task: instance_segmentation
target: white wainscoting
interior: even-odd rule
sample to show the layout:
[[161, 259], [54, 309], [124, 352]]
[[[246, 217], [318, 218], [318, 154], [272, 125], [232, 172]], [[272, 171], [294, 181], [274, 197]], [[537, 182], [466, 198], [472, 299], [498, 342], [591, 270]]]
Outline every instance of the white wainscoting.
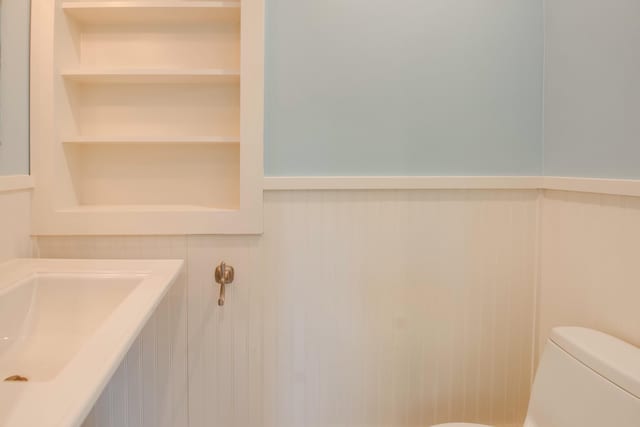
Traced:
[[542, 215], [542, 247], [539, 311], [539, 350], [552, 327], [563, 325], [573, 325], [595, 328], [619, 337], [640, 347], [640, 202], [640, 198], [634, 197], [558, 191], [545, 191]]
[[[31, 254], [31, 241], [30, 232], [31, 220], [30, 216], [31, 210], [31, 191], [27, 190], [6, 191], [0, 191], [0, 262], [17, 257], [29, 257]], [[1, 182], [6, 177], [0, 177]]]
[[[453, 420], [507, 425], [521, 421], [525, 413], [531, 379], [534, 330], [538, 190], [421, 190], [417, 191], [274, 191], [265, 193], [265, 235], [258, 236], [127, 237], [39, 237], [37, 249], [41, 257], [122, 258], [187, 258], [186, 286], [176, 287], [139, 338], [87, 421], [87, 425], [114, 426], [221, 426], [230, 427], [423, 426]], [[223, 259], [237, 268], [236, 282], [228, 288], [226, 307], [216, 306], [218, 288], [212, 282], [213, 267]]]

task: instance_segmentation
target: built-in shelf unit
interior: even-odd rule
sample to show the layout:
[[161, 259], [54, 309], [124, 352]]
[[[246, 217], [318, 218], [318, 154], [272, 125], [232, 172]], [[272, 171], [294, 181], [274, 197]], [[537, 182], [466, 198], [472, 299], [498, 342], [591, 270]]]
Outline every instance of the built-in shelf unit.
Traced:
[[32, 142], [36, 184], [34, 226], [37, 234], [215, 234], [260, 233], [262, 228], [263, 26], [263, 0], [223, 1], [192, 0], [86, 1], [34, 0], [34, 22], [47, 24], [33, 29], [32, 78]]

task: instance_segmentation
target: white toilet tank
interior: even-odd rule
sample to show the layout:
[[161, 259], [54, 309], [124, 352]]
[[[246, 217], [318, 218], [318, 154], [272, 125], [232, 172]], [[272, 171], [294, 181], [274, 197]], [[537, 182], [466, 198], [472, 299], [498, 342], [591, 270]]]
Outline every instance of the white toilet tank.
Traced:
[[640, 349], [603, 333], [583, 328], [566, 327], [554, 329], [548, 342], [535, 379], [525, 427], [640, 427]]

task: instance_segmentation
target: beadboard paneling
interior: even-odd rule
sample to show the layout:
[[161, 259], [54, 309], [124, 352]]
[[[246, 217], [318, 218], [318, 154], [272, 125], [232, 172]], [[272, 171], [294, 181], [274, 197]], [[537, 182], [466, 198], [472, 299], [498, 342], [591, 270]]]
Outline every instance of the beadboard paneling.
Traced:
[[[190, 343], [203, 343], [204, 349], [191, 345], [190, 415], [193, 427], [210, 424], [231, 426], [426, 425], [453, 419], [501, 424], [519, 420], [526, 410], [531, 360], [536, 199], [535, 192], [451, 191], [269, 192], [265, 209], [265, 235], [261, 238], [201, 237], [189, 238], [190, 320]], [[227, 306], [221, 311], [215, 307], [216, 289], [207, 277], [212, 261], [223, 257], [238, 267], [238, 283], [229, 290]]]
[[18, 191], [0, 192], [0, 262], [19, 257], [29, 257], [31, 253], [30, 220], [31, 204], [31, 191], [27, 190], [22, 190]]
[[632, 197], [545, 190], [542, 210], [541, 271], [539, 314], [539, 350], [543, 344], [551, 328], [556, 326], [571, 325], [594, 328], [621, 338], [640, 346], [640, 264], [637, 257], [640, 252], [640, 198]]
[[[40, 256], [87, 257], [163, 257], [162, 247], [186, 245], [188, 288], [188, 327], [179, 330], [188, 334], [188, 351], [173, 344], [170, 360], [187, 357], [189, 427], [218, 425], [228, 427], [423, 426], [453, 420], [507, 425], [521, 421], [526, 411], [532, 364], [535, 260], [537, 225], [537, 191], [464, 190], [420, 191], [288, 191], [265, 193], [265, 233], [261, 236], [204, 236], [156, 238], [50, 237], [38, 239]], [[165, 353], [167, 311], [171, 312], [172, 302], [158, 312], [128, 356], [89, 418], [93, 425], [109, 425], [128, 416], [128, 425], [138, 425], [151, 408], [161, 421], [171, 420], [153, 393], [163, 393], [160, 355]], [[237, 268], [236, 282], [228, 288], [225, 308], [216, 306], [218, 288], [212, 281], [213, 267], [223, 259]], [[145, 352], [145, 339], [151, 340], [157, 352]], [[171, 401], [187, 397], [170, 388]]]

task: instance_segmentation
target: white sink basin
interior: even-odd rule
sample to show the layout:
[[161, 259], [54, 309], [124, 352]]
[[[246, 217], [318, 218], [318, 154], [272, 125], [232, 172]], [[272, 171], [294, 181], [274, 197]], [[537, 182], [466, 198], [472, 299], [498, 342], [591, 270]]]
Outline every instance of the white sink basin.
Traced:
[[[80, 260], [15, 260], [0, 266], [0, 426], [76, 426], [81, 424], [140, 331], [170, 287], [182, 267], [182, 261]], [[11, 376], [25, 377], [29, 381], [2, 381]]]
[[142, 274], [96, 274], [68, 273], [64, 274], [38, 273], [0, 292], [0, 380], [12, 375], [17, 374], [27, 377], [30, 381], [51, 381], [73, 357], [87, 340], [123, 300], [139, 285], [146, 276]]

